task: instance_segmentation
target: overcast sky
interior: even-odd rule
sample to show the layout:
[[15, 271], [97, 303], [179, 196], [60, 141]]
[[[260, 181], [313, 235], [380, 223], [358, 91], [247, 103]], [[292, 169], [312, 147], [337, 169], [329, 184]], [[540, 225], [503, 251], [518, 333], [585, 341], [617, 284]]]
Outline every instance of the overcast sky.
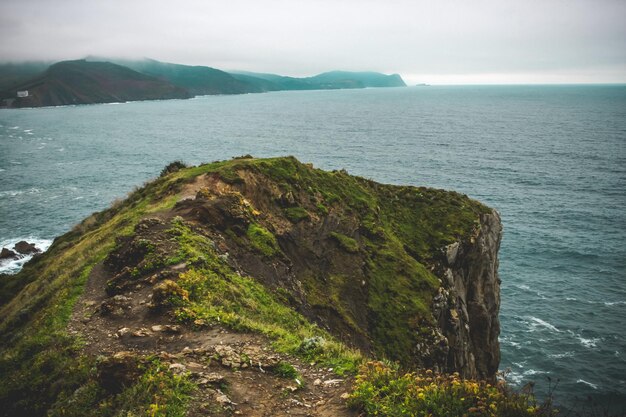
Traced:
[[0, 61], [77, 59], [88, 55], [126, 57], [149, 57], [163, 61], [301, 76], [332, 70], [369, 70], [401, 74], [409, 83], [521, 83], [626, 82], [626, 0], [442, 0], [419, 1], [329, 0], [218, 0], [165, 0], [0, 0]]

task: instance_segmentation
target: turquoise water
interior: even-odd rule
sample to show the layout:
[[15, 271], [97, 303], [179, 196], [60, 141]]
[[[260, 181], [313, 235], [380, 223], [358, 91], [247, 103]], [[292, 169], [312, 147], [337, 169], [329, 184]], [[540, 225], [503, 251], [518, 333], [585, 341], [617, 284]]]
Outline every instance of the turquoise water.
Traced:
[[[194, 164], [249, 154], [260, 156], [292, 155], [326, 169], [340, 169], [386, 183], [423, 185], [461, 191], [501, 211], [505, 232], [500, 254], [502, 286], [502, 370], [510, 368], [508, 379], [517, 386], [536, 380], [539, 393], [548, 389], [546, 378], [561, 379], [555, 394], [562, 403], [575, 408], [587, 396], [621, 411], [626, 405], [626, 86], [468, 86], [267, 93], [237, 96], [210, 96], [187, 100], [0, 111], [0, 245], [24, 238], [39, 239], [41, 244], [71, 228], [85, 216], [103, 208], [159, 173], [166, 163], [178, 159]], [[16, 266], [3, 264], [4, 271]]]

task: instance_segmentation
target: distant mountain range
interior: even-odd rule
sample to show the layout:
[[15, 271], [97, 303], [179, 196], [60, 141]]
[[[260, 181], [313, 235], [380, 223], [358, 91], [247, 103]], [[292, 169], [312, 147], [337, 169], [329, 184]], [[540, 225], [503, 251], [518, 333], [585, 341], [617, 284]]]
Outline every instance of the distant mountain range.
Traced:
[[0, 64], [0, 107], [31, 107], [118, 102], [163, 99], [184, 99], [199, 95], [220, 94], [239, 94], [286, 90], [310, 90], [378, 87], [402, 87], [407, 86], [398, 74], [389, 75], [373, 72], [355, 72], [333, 71], [306, 78], [298, 78], [272, 74], [245, 72], [227, 72], [204, 66], [191, 66], [160, 62], [152, 59], [134, 60], [113, 60], [90, 57], [82, 60], [64, 61], [52, 64], [43, 62], [19, 64]]

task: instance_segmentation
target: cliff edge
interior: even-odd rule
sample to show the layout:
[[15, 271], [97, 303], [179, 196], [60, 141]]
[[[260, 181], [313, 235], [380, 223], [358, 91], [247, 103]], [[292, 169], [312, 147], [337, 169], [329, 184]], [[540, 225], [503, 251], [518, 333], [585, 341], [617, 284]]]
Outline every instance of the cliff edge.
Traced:
[[499, 360], [499, 303], [498, 252], [502, 229], [497, 212], [459, 193], [420, 187], [385, 185], [339, 171], [325, 172], [290, 157], [266, 159], [244, 157], [188, 168], [176, 163], [166, 167], [161, 177], [131, 194], [126, 200], [88, 218], [66, 235], [59, 237], [45, 254], [34, 259], [18, 275], [4, 277], [0, 285], [1, 305], [0, 408], [2, 415], [111, 415], [168, 410], [164, 415], [307, 415], [334, 416], [358, 414], [345, 406], [357, 366], [369, 358], [390, 359], [405, 369], [426, 368], [494, 382]]

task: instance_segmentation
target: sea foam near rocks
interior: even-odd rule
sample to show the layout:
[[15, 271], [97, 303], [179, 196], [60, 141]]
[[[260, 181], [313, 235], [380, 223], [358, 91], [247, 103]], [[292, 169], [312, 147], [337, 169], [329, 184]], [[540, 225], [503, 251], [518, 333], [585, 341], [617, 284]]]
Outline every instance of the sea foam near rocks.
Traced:
[[[26, 262], [30, 261], [35, 254], [29, 254], [25, 255], [17, 254], [17, 258], [6, 259], [0, 260], [0, 274], [15, 274], [19, 272]], [[5, 248], [12, 250], [17, 242], [26, 241], [35, 245], [35, 247], [43, 253], [50, 247], [53, 241], [50, 239], [43, 239], [31, 237], [21, 238], [8, 239], [0, 241], [0, 249]]]

